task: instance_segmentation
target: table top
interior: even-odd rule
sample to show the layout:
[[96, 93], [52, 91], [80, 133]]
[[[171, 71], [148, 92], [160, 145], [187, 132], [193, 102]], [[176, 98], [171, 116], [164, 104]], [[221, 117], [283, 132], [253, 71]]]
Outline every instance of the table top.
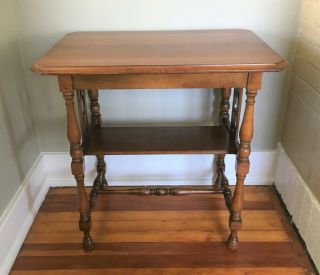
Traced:
[[286, 61], [257, 36], [253, 32], [246, 30], [193, 30], [189, 31], [136, 31], [130, 32], [126, 31], [106, 32], [78, 32], [67, 34], [41, 58], [33, 65], [32, 70], [37, 73], [54, 75], [69, 74], [125, 74], [156, 73], [186, 73], [250, 71], [255, 72], [280, 71], [287, 66]]

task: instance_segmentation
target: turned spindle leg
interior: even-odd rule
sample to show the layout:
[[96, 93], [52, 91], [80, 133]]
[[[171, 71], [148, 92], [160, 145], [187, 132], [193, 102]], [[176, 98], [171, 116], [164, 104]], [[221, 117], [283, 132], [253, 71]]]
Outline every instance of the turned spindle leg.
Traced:
[[101, 127], [101, 121], [100, 106], [98, 100], [98, 90], [88, 90], [88, 94], [90, 99], [90, 103], [91, 119], [91, 124], [93, 128], [97, 126]]
[[216, 169], [216, 173], [217, 177], [216, 178], [215, 185], [220, 186], [221, 186], [221, 170], [225, 168], [224, 160], [225, 156], [226, 155], [217, 155], [216, 158], [216, 163], [215, 161]]
[[81, 144], [81, 135], [77, 121], [74, 108], [74, 92], [72, 88], [72, 84], [71, 77], [67, 76], [60, 76], [59, 79], [60, 89], [63, 94], [65, 101], [66, 108], [67, 114], [67, 133], [68, 139], [70, 143], [70, 153], [72, 158], [71, 169], [77, 183], [78, 197], [78, 204], [80, 215], [80, 219], [79, 224], [80, 230], [84, 232], [83, 243], [83, 247], [86, 251], [90, 251], [94, 248], [94, 244], [92, 239], [90, 235], [91, 223], [91, 217], [89, 211], [89, 203], [87, 195], [84, 184], [83, 152]]
[[[98, 90], [89, 90], [88, 92], [90, 100], [91, 121], [92, 127], [101, 127], [102, 121], [101, 122], [100, 106], [98, 100]], [[103, 185], [107, 186], [107, 182], [105, 176], [106, 171], [105, 168], [106, 165], [104, 159], [104, 155], [99, 153], [98, 155], [97, 153], [97, 167], [98, 177], [102, 177], [101, 181], [100, 179], [100, 184]]]
[[104, 155], [102, 154], [98, 154], [97, 157], [98, 162], [97, 165], [97, 171], [98, 175], [101, 175], [99, 181], [100, 189], [103, 190], [103, 188], [108, 186], [108, 183], [105, 176], [106, 172], [106, 163], [104, 159]]
[[[93, 187], [90, 194], [90, 211], [92, 211], [95, 205], [96, 201], [99, 191], [102, 191], [104, 186], [108, 186], [107, 181], [105, 176], [106, 172], [106, 164], [104, 160], [104, 156], [102, 153], [98, 153], [97, 156], [97, 176], [94, 182]], [[98, 127], [102, 127], [101, 126], [102, 121], [101, 120], [100, 107], [98, 99], [98, 90], [88, 90], [88, 93], [90, 101], [91, 120], [91, 124], [92, 128]]]
[[97, 197], [99, 192], [99, 191], [103, 191], [106, 186], [107, 188], [108, 184], [105, 176], [106, 172], [106, 164], [104, 160], [104, 155], [102, 154], [97, 154], [97, 161], [98, 159], [97, 166], [97, 176], [94, 181], [93, 187], [90, 193], [90, 212], [92, 212], [95, 206]]
[[243, 208], [243, 202], [244, 182], [245, 178], [249, 171], [249, 157], [251, 150], [250, 145], [253, 135], [253, 128], [254, 108], [255, 98], [258, 91], [247, 89], [247, 97], [245, 110], [243, 119], [240, 131], [240, 143], [237, 155], [237, 159], [236, 174], [237, 179], [235, 191], [232, 200], [232, 209], [229, 222], [231, 231], [228, 241], [228, 246], [230, 250], [235, 251], [238, 247], [238, 240], [237, 233], [241, 228], [241, 212]]
[[231, 94], [231, 89], [229, 88], [225, 88], [221, 90], [221, 100], [220, 104], [219, 121], [220, 125], [224, 125], [229, 126], [230, 122], [229, 116], [230, 102], [229, 102]]
[[216, 181], [216, 185], [220, 185], [223, 191], [224, 199], [225, 199], [225, 203], [228, 209], [231, 210], [232, 198], [232, 193], [230, 188], [229, 187], [229, 183], [227, 178], [225, 175], [225, 155], [217, 155], [217, 159], [216, 163], [217, 169], [217, 174], [218, 176]]
[[[220, 125], [224, 125], [228, 128], [230, 124], [229, 114], [230, 104], [229, 100], [230, 100], [231, 93], [231, 89], [229, 88], [225, 88], [221, 90], [221, 98], [219, 116], [219, 123]], [[224, 173], [225, 167], [224, 161], [225, 157], [225, 153], [217, 156], [216, 161], [216, 169], [217, 177], [215, 183], [215, 185], [219, 185], [223, 188], [222, 183], [223, 180], [221, 171], [223, 171]]]

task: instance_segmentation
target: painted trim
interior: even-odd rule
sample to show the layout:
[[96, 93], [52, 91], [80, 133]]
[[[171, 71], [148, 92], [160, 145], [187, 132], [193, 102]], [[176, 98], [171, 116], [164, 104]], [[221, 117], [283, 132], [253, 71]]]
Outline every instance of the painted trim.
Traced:
[[[0, 256], [0, 274], [8, 274], [22, 244], [45, 197], [50, 186], [75, 186], [75, 182], [70, 171], [70, 157], [68, 153], [41, 153], [36, 160], [4, 212], [0, 218], [0, 241], [1, 245]], [[114, 185], [177, 185], [181, 184], [186, 185], [201, 185], [211, 184], [214, 176], [213, 169], [213, 155], [161, 155], [149, 156], [143, 155], [141, 156], [110, 156], [106, 157], [108, 169], [108, 174], [109, 184]], [[264, 185], [273, 183], [274, 166], [276, 155], [276, 151], [264, 151], [262, 152], [253, 152], [250, 158], [252, 166], [251, 171], [246, 180], [246, 184], [259, 184]], [[91, 186], [95, 175], [95, 157], [87, 156], [85, 164], [86, 184]], [[229, 155], [226, 158], [226, 173], [229, 178], [231, 184], [235, 184], [235, 156]]]
[[275, 184], [294, 222], [306, 244], [309, 253], [318, 269], [320, 271], [320, 238], [319, 240], [320, 232], [320, 204], [319, 202], [312, 193], [295, 166], [280, 143], [279, 143], [277, 152], [275, 178]]
[[[212, 184], [212, 178], [216, 178], [213, 169], [214, 159], [212, 155], [134, 155], [132, 156], [108, 156], [105, 158], [107, 165], [107, 178], [110, 185], [115, 186], [156, 185], [208, 185]], [[250, 172], [246, 179], [246, 185], [268, 185], [273, 184], [275, 167], [276, 151], [270, 151], [252, 152], [250, 157], [251, 163]], [[75, 182], [70, 172], [70, 165], [71, 159], [68, 153], [45, 153], [44, 156], [46, 164], [48, 168], [48, 175], [47, 179], [50, 186], [75, 186]], [[96, 158], [93, 156], [85, 156], [85, 184], [91, 186], [96, 174], [95, 170]], [[226, 155], [226, 174], [231, 185], [235, 184], [236, 180], [235, 173], [235, 155]]]
[[[0, 218], [0, 241], [1, 245], [0, 256], [0, 274], [8, 274], [13, 263], [48, 190], [52, 186], [74, 186], [75, 182], [70, 173], [70, 158], [68, 153], [41, 153], [20, 186], [4, 212]], [[320, 268], [320, 221], [320, 205], [306, 184], [280, 143], [277, 151], [253, 152], [251, 156], [251, 171], [246, 180], [246, 184], [270, 184], [274, 181], [301, 235], [305, 241], [309, 252], [319, 270]], [[118, 158], [106, 157], [111, 176], [110, 181], [111, 185], [156, 185], [189, 184], [193, 185], [200, 184], [211, 184], [213, 157], [208, 155], [182, 156], [130, 156], [116, 156]], [[86, 184], [91, 185], [95, 174], [95, 157], [86, 157]], [[227, 168], [226, 172], [231, 184], [235, 184], [234, 169], [235, 157], [230, 155], [226, 159]], [[144, 173], [132, 176], [131, 172], [136, 169]], [[161, 173], [154, 173], [157, 168]], [[129, 169], [122, 169], [127, 165]], [[170, 168], [171, 174], [167, 174]]]
[[0, 241], [1, 245], [0, 256], [0, 274], [8, 274], [11, 268], [23, 242], [43, 201], [48, 190], [48, 185], [46, 179], [46, 169], [42, 154], [40, 154], [32, 166], [30, 170], [0, 218]]

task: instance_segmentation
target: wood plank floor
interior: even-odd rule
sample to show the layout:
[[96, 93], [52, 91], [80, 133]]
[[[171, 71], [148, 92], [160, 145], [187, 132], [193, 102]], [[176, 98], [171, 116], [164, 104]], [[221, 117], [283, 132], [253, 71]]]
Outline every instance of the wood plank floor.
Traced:
[[93, 216], [92, 235], [96, 243], [96, 249], [88, 254], [81, 249], [81, 234], [78, 229], [78, 216], [76, 204], [76, 188], [56, 188], [50, 189], [13, 266], [10, 274], [126, 274], [223, 274], [236, 275], [245, 274], [249, 275], [262, 274], [316, 274], [285, 213], [272, 187], [246, 187], [243, 217], [243, 230], [239, 232], [240, 248], [236, 253], [229, 252], [224, 243], [229, 233], [228, 224], [228, 213], [221, 195], [212, 195], [173, 197], [141, 197], [122, 195], [100, 195]]

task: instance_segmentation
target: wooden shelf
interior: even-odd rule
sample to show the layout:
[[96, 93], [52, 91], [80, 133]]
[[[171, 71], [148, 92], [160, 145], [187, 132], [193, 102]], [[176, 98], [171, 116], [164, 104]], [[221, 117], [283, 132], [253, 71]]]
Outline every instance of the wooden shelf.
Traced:
[[93, 155], [100, 153], [107, 155], [164, 154], [217, 154], [236, 153], [236, 147], [234, 142], [230, 139], [229, 134], [225, 126], [172, 126], [168, 127], [95, 127], [88, 136], [86, 144], [84, 144], [84, 151], [85, 155]]

